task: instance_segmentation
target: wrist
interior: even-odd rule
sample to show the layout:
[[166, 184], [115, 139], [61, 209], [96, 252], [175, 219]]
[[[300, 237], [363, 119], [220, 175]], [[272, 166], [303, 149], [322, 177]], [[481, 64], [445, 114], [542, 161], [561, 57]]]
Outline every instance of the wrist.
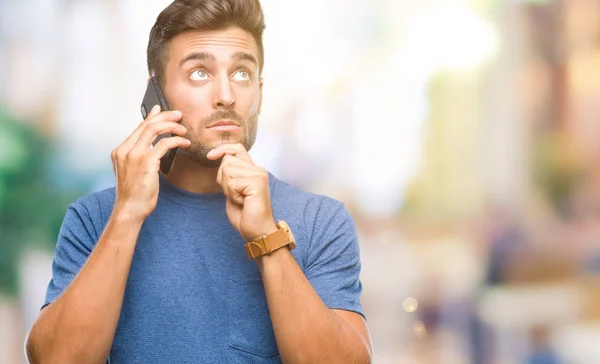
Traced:
[[115, 209], [110, 217], [110, 221], [111, 225], [123, 226], [127, 226], [133, 228], [137, 227], [141, 228], [143, 223], [146, 218], [145, 216], [135, 213], [130, 210], [123, 208], [115, 208]]
[[143, 214], [136, 212], [136, 210], [123, 204], [115, 203], [110, 219], [114, 222], [119, 224], [136, 225], [142, 225], [147, 216]]
[[262, 238], [267, 235], [271, 234], [279, 229], [275, 221], [271, 220], [259, 228], [255, 230], [255, 232], [252, 236], [252, 237], [249, 241], [256, 241]]
[[281, 219], [273, 228], [265, 228], [265, 231], [274, 231], [271, 233], [263, 234], [258, 238], [245, 244], [244, 246], [249, 259], [256, 259], [262, 256], [271, 254], [277, 250], [287, 246], [288, 250], [293, 250], [296, 246], [295, 239], [288, 224]]
[[139, 218], [137, 215], [131, 214], [125, 211], [115, 210], [112, 214], [108, 221], [105, 229], [102, 235], [104, 239], [99, 239], [104, 242], [104, 245], [121, 247], [124, 246], [135, 247], [137, 244], [137, 240], [143, 224], [144, 220], [143, 218]]

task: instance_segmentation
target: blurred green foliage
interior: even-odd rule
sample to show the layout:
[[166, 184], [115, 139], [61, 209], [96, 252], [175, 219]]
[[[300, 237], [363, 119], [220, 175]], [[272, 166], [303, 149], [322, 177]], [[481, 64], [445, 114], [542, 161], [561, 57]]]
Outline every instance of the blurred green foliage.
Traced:
[[551, 203], [554, 209], [563, 216], [568, 213], [568, 203], [574, 190], [581, 181], [584, 176], [584, 169], [581, 163], [579, 151], [574, 143], [570, 141], [565, 133], [555, 132], [546, 132], [539, 137], [534, 144], [533, 163], [534, 180]]
[[58, 232], [67, 207], [77, 193], [61, 191], [52, 181], [50, 174], [53, 152], [53, 144], [31, 126], [12, 118], [5, 112], [0, 109], [0, 292], [12, 296], [18, 294], [18, 270], [21, 254], [25, 248], [35, 246], [50, 250], [54, 248]]

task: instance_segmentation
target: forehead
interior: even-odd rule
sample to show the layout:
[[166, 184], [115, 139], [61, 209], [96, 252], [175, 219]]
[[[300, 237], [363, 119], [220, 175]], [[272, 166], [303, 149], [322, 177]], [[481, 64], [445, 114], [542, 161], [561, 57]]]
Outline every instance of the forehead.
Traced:
[[217, 60], [222, 60], [229, 59], [231, 55], [240, 52], [245, 52], [253, 55], [258, 58], [258, 47], [254, 39], [251, 34], [237, 27], [232, 27], [227, 29], [212, 31], [190, 31], [179, 34], [172, 39], [169, 46], [170, 61], [174, 61], [177, 63], [191, 53], [204, 52], [213, 54]]

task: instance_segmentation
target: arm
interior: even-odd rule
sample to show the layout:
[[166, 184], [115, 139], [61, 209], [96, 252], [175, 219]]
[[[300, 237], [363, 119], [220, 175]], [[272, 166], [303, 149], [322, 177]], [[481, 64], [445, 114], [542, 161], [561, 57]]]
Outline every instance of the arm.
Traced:
[[108, 356], [118, 321], [130, 266], [141, 224], [116, 213], [111, 219], [88, 260], [72, 283], [59, 298], [43, 309], [31, 330], [27, 344], [27, 353], [31, 363], [105, 363]]
[[[357, 313], [341, 310], [333, 310], [328, 307], [338, 307], [360, 309], [358, 301], [361, 289], [359, 279], [360, 265], [357, 239], [352, 220], [343, 210], [330, 211], [329, 217], [336, 216], [336, 226], [325, 218], [317, 218], [321, 233], [311, 239], [317, 242], [305, 274], [300, 268], [288, 248], [281, 248], [270, 255], [259, 258], [258, 263], [261, 270], [275, 336], [282, 359], [287, 363], [371, 363], [371, 344], [364, 319]], [[256, 237], [266, 235], [277, 230], [272, 211], [267, 172], [254, 164], [242, 144], [222, 144], [208, 153], [207, 158], [215, 160], [223, 158], [216, 178], [227, 197], [226, 207], [229, 220], [246, 241], [255, 241]]]
[[259, 265], [261, 270], [274, 331], [282, 359], [285, 363], [370, 363], [372, 354], [371, 343], [365, 321], [360, 314], [349, 311], [329, 309], [321, 300], [300, 268], [289, 250], [285, 247], [259, 259]]
[[91, 232], [90, 219], [85, 208], [71, 208], [65, 218], [57, 246], [49, 302], [61, 292], [59, 297], [43, 309], [31, 330], [26, 345], [28, 357], [32, 363], [105, 363], [111, 348], [121, 309], [128, 276], [137, 240], [143, 221], [155, 209], [158, 198], [160, 160], [170, 149], [189, 147], [190, 141], [178, 136], [162, 139], [151, 149], [152, 143], [159, 134], [170, 133], [185, 136], [186, 129], [174, 121], [181, 119], [181, 113], [173, 111], [160, 112], [159, 107], [155, 107], [148, 116], [121, 145], [112, 152], [112, 160], [117, 182], [116, 197], [112, 215], [104, 231], [90, 254], [96, 238]]

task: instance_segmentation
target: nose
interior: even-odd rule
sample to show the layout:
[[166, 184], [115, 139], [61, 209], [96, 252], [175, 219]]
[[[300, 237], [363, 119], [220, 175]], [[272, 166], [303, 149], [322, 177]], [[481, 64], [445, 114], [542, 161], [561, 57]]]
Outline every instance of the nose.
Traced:
[[216, 88], [214, 92], [213, 105], [213, 109], [230, 109], [235, 107], [235, 97], [233, 89], [230, 82], [229, 78], [225, 77], [216, 82]]

